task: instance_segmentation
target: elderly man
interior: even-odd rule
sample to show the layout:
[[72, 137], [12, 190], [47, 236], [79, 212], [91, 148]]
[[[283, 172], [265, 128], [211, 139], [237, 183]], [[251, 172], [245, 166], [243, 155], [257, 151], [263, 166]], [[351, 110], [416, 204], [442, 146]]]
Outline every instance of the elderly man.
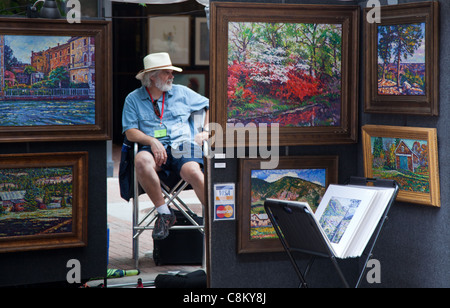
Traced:
[[[176, 172], [187, 182], [192, 186], [201, 203], [205, 205], [204, 188], [204, 177], [201, 167], [203, 161], [201, 156], [193, 154], [198, 152], [199, 145], [208, 138], [208, 133], [204, 131], [192, 138], [189, 123], [189, 118], [193, 112], [206, 109], [205, 128], [208, 120], [209, 100], [185, 86], [172, 84], [174, 71], [181, 72], [181, 68], [173, 66], [168, 53], [154, 53], [144, 57], [144, 69], [135, 76], [143, 85], [129, 94], [126, 98], [122, 117], [123, 131], [129, 141], [138, 143], [142, 146], [135, 158], [135, 163], [138, 181], [156, 207], [158, 215], [153, 232], [153, 239], [165, 239], [168, 235], [169, 229], [175, 222], [175, 215], [165, 202], [160, 185], [160, 180], [157, 173], [161, 171], [170, 172]], [[190, 155], [182, 155], [178, 153], [187, 153]]]

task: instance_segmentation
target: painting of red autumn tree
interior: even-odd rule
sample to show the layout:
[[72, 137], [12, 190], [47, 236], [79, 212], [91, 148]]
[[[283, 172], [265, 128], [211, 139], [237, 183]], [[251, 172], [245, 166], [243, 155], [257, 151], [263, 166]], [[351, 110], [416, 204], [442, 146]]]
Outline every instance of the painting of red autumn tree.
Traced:
[[228, 123], [279, 123], [280, 127], [339, 126], [341, 119], [341, 90], [342, 24], [276, 23], [252, 22], [229, 22], [228, 27], [228, 60], [227, 113]]

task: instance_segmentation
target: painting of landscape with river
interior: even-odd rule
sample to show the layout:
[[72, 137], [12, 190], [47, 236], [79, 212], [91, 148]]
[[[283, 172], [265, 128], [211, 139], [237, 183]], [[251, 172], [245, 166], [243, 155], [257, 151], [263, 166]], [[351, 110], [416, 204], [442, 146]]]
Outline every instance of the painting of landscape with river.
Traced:
[[90, 125], [95, 124], [95, 41], [94, 37], [84, 36], [41, 36], [19, 35], [0, 35], [0, 127], [40, 126], [61, 125]]

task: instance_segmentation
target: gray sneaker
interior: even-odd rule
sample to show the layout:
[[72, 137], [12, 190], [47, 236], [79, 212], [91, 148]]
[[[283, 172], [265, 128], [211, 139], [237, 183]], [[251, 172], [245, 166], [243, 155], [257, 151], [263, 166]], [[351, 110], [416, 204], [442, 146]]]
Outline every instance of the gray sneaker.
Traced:
[[158, 214], [158, 217], [155, 223], [154, 229], [153, 231], [152, 238], [155, 240], [162, 240], [166, 238], [169, 234], [169, 228], [173, 226], [176, 222], [176, 217], [172, 209], [170, 209], [171, 213], [172, 214]]

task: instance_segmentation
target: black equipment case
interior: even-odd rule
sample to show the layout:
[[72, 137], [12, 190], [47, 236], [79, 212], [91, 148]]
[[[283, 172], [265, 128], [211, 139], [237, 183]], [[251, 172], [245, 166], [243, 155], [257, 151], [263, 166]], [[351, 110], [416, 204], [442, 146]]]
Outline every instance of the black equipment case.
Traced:
[[[153, 259], [156, 265], [176, 265], [180, 264], [187, 265], [200, 265], [202, 264], [204, 236], [198, 229], [173, 229], [169, 231], [169, 236], [163, 240], [153, 240], [154, 246], [153, 255]], [[176, 221], [175, 226], [188, 225], [192, 225], [186, 217], [178, 210], [174, 210], [176, 217]], [[203, 218], [191, 213], [191, 217], [200, 225], [203, 225]]]

